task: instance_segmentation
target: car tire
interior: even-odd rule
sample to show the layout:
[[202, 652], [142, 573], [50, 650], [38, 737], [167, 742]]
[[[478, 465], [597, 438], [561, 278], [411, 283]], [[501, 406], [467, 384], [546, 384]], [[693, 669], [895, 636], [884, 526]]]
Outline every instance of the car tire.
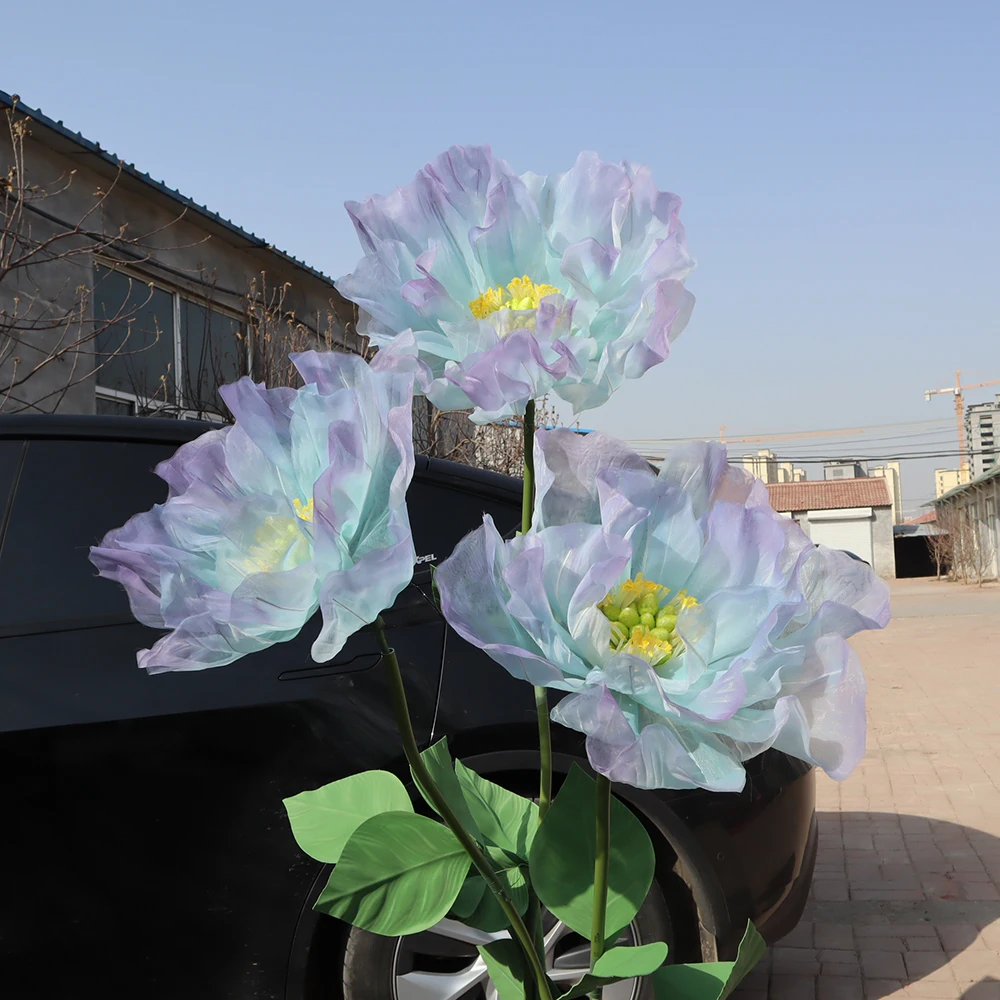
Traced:
[[[415, 992], [397, 989], [397, 976], [404, 976], [403, 968], [412, 975], [412, 955], [426, 947], [428, 954], [420, 954], [422, 971], [426, 971], [439, 985], [439, 996], [425, 994], [426, 1000], [456, 1000], [459, 995], [465, 1000], [493, 1000], [497, 994], [484, 983], [471, 983], [463, 989], [462, 983], [473, 978], [477, 956], [474, 943], [440, 936], [432, 931], [409, 938], [387, 937], [350, 927], [345, 944], [343, 971], [343, 1000], [414, 1000]], [[670, 910], [659, 885], [654, 881], [649, 894], [626, 933], [630, 939], [621, 943], [643, 944], [664, 940], [673, 954], [675, 941], [674, 928]], [[653, 1000], [652, 982], [647, 978], [630, 984], [621, 984], [615, 992], [605, 990], [605, 1000]], [[583, 940], [567, 931], [566, 962], [571, 963], [584, 945]], [[462, 926], [448, 927], [449, 935]], [[454, 985], [449, 986], [447, 980], [453, 977]]]

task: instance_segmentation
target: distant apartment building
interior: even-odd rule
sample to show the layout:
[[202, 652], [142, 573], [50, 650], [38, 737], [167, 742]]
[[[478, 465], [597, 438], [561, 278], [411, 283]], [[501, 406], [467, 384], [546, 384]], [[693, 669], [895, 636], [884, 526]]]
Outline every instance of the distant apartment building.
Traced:
[[970, 405], [966, 408], [965, 427], [970, 459], [971, 477], [976, 479], [997, 465], [999, 450], [995, 431], [1000, 431], [1000, 392], [994, 402]]
[[865, 463], [854, 459], [845, 459], [824, 463], [824, 480], [865, 478], [868, 474]]
[[935, 487], [936, 489], [935, 498], [939, 498], [946, 493], [960, 485], [961, 480], [959, 470], [955, 469], [935, 469]]
[[801, 468], [795, 467], [793, 463], [787, 462], [783, 462], [778, 464], [778, 483], [789, 483], [806, 481], [808, 477], [806, 471]]
[[799, 482], [807, 479], [807, 475], [804, 469], [795, 467], [792, 462], [779, 462], [776, 455], [768, 449], [761, 449], [756, 454], [744, 455], [742, 459], [742, 466], [754, 476], [768, 484], [779, 483]]
[[766, 483], [777, 482], [777, 458], [771, 450], [763, 449], [754, 454], [744, 455], [742, 461], [743, 467], [755, 477]]
[[897, 525], [903, 523], [903, 513], [900, 472], [900, 463], [896, 461], [892, 461], [870, 468], [868, 473], [869, 477], [880, 477], [886, 480], [892, 502], [893, 524]]

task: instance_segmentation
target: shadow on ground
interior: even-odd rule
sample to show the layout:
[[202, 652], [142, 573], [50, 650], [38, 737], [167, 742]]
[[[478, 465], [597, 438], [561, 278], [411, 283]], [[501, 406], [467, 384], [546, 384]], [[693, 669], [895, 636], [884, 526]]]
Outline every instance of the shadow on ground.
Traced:
[[[820, 845], [811, 897], [800, 925], [776, 946], [735, 996], [755, 1000], [790, 997], [811, 1000], [831, 996], [872, 1000], [893, 995], [939, 997], [960, 1000], [1000, 1000], [1000, 864], [1000, 839], [988, 833], [946, 821], [905, 814], [847, 811], [818, 813]], [[916, 992], [905, 991], [906, 987], [921, 982]]]

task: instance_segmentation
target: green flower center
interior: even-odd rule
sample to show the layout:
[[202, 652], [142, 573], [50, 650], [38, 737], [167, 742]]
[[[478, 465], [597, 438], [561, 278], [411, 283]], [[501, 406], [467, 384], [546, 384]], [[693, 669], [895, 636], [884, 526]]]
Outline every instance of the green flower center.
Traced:
[[699, 602], [684, 591], [679, 591], [672, 596], [668, 587], [644, 579], [639, 573], [635, 578], [624, 581], [611, 591], [597, 607], [612, 624], [610, 647], [617, 652], [627, 652], [645, 659], [655, 668], [662, 667], [683, 649], [683, 643], [675, 629], [680, 611], [695, 606]]

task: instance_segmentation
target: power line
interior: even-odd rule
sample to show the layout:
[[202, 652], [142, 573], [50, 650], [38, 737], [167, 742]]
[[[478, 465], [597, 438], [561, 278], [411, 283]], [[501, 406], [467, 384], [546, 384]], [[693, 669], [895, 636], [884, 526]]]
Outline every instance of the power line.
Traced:
[[[868, 463], [877, 463], [891, 461], [905, 461], [938, 458], [957, 458], [961, 453], [957, 450], [926, 450], [910, 452], [889, 452], [881, 454], [853, 454], [846, 460]], [[797, 464], [822, 464], [846, 461], [843, 452], [839, 453], [795, 455], [786, 453], [780, 454], [775, 453], [772, 460]], [[642, 456], [650, 460], [662, 460], [665, 456], [663, 450], [637, 449]], [[967, 451], [968, 456], [998, 455], [996, 450]], [[744, 456], [733, 454], [730, 458], [730, 464], [742, 464]], [[749, 456], [755, 459], [758, 456]]]
[[[755, 433], [727, 434], [723, 436], [734, 443], [752, 443], [743, 439], [759, 440], [763, 442], [792, 436], [806, 438], [813, 436], [827, 436], [839, 433], [849, 434], [867, 430], [879, 430], [891, 428], [924, 426], [925, 427], [938, 426], [951, 428], [953, 421], [944, 417], [935, 419], [867, 425], [859, 427], [824, 429], [815, 429], [807, 431], [772, 431]], [[671, 437], [639, 438], [629, 439], [630, 444], [651, 444], [655, 445], [705, 440], [718, 439], [720, 434], [714, 432], [706, 435], [682, 437]]]

